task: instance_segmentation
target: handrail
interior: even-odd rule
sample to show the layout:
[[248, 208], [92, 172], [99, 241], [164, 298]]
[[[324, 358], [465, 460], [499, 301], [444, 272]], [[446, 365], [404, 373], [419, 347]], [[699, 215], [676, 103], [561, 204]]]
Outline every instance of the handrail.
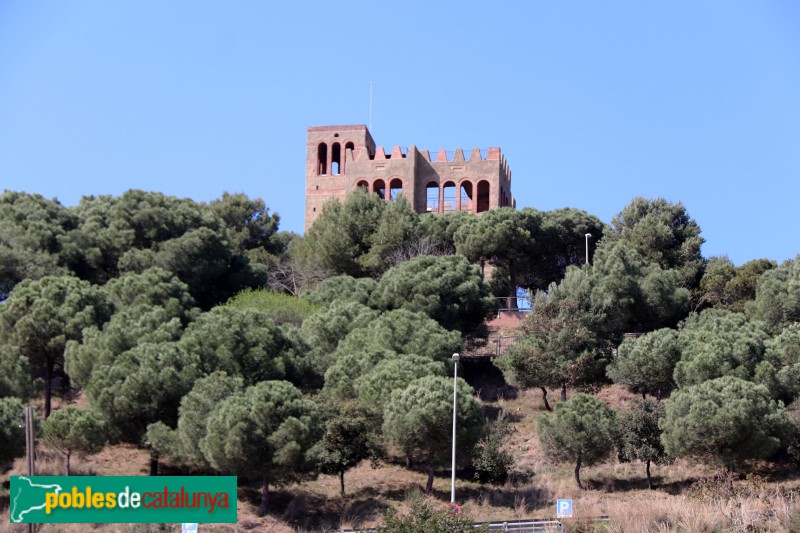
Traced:
[[[478, 522], [474, 523], [474, 527], [479, 528], [486, 528], [490, 531], [497, 531], [523, 533], [563, 533], [563, 521], [560, 519], [524, 519], [520, 520]], [[337, 530], [341, 533], [355, 533], [378, 532], [382, 530], [379, 528], [368, 528], [364, 529], [343, 529]], [[593, 517], [587, 517], [586, 520], [593, 522], [606, 522], [610, 520], [609, 516], [605, 515]]]

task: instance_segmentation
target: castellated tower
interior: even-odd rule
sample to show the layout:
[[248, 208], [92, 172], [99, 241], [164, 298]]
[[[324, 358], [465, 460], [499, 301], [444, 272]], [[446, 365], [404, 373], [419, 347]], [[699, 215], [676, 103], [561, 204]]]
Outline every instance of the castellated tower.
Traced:
[[393, 201], [403, 194], [418, 213], [440, 214], [458, 211], [477, 213], [504, 206], [515, 207], [515, 201], [510, 191], [511, 173], [499, 147], [482, 150], [473, 147], [467, 159], [461, 148], [449, 153], [441, 148], [433, 156], [426, 150], [419, 150], [413, 145], [406, 149], [395, 145], [388, 154], [382, 146], [377, 148], [366, 125], [348, 125], [344, 126], [317, 126], [308, 128], [307, 143], [305, 231], [309, 229], [322, 210], [323, 204], [333, 198], [343, 201], [349, 192], [362, 188], [377, 194], [387, 201]]

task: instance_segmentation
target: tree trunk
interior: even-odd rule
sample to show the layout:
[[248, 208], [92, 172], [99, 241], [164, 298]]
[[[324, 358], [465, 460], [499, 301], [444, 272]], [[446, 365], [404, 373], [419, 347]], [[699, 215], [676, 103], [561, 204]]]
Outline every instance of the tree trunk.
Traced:
[[646, 470], [648, 485], [648, 489], [653, 489], [653, 487], [650, 470], [651, 462], [652, 461], [648, 460], [646, 462]]
[[509, 277], [508, 298], [507, 307], [510, 309], [517, 309], [517, 295], [516, 274], [515, 263], [512, 259], [508, 264], [509, 272]]
[[71, 454], [72, 453], [68, 452], [65, 454], [66, 462], [66, 476], [70, 476], [71, 475], [71, 471], [70, 462]]
[[656, 399], [659, 403], [661, 401], [662, 397], [662, 391], [660, 387], [657, 390]]
[[428, 479], [426, 485], [425, 494], [426, 496], [430, 495], [432, 489], [434, 478], [434, 468], [433, 464], [430, 464], [428, 468]]
[[646, 400], [646, 391], [644, 390], [642, 390], [642, 399], [645, 400]]
[[567, 398], [566, 397], [566, 382], [564, 381], [562, 382], [561, 393], [561, 400], [562, 402], [566, 402]]
[[51, 402], [52, 380], [53, 364], [51, 361], [47, 361], [45, 367], [45, 403], [44, 407], [45, 411], [45, 420], [49, 417], [51, 410]]
[[582, 462], [582, 458], [581, 454], [578, 454], [575, 468], [574, 473], [575, 480], [578, 488], [580, 489], [584, 489], [580, 479], [580, 470]]
[[155, 450], [151, 450], [150, 455], [150, 476], [158, 476], [159, 457], [159, 453]]
[[547, 391], [545, 387], [540, 387], [542, 392], [542, 396], [545, 408], [549, 411], [553, 411], [548, 401], [547, 396]]
[[264, 472], [262, 478], [262, 490], [260, 506], [258, 512], [258, 516], [264, 516], [268, 513], [269, 497], [269, 482], [270, 480], [268, 472]]
[[344, 473], [342, 469], [339, 473], [340, 486], [341, 496], [344, 497], [345, 495]]

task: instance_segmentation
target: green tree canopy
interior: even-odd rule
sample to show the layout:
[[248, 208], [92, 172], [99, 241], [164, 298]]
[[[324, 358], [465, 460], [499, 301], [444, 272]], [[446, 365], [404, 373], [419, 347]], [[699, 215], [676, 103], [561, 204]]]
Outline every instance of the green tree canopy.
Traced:
[[434, 360], [429, 357], [411, 354], [399, 356], [382, 360], [357, 377], [353, 385], [361, 402], [365, 405], [375, 406], [382, 410], [390, 398], [393, 391], [405, 389], [408, 385], [417, 379], [427, 376], [447, 376], [447, 368], [443, 362]]
[[542, 391], [545, 408], [550, 409], [547, 399], [547, 388], [560, 386], [562, 390], [562, 401], [566, 401], [566, 389], [568, 385], [579, 387], [591, 384], [601, 379], [610, 347], [600, 336], [607, 318], [591, 305], [590, 280], [586, 270], [570, 268], [560, 285], [552, 284], [549, 293], [537, 292], [531, 313], [523, 320], [520, 342], [512, 347], [507, 355], [495, 362], [503, 371], [509, 381], [523, 387], [539, 387]]
[[605, 314], [608, 320], [605, 326], [608, 338], [619, 338], [624, 332], [645, 332], [664, 327], [675, 326], [685, 315], [688, 310], [689, 291], [681, 285], [680, 273], [676, 270], [667, 270], [640, 254], [638, 250], [626, 242], [613, 240], [603, 242], [598, 248], [591, 270], [591, 299], [593, 306]]
[[259, 514], [266, 515], [269, 505], [269, 485], [290, 479], [309, 468], [307, 452], [319, 437], [318, 407], [311, 401], [303, 398], [302, 393], [287, 381], [263, 381], [227, 398], [209, 415], [206, 435], [200, 440], [200, 447], [210, 465], [219, 471], [231, 473], [246, 478], [259, 479], [263, 487]]
[[149, 424], [161, 421], [172, 427], [176, 426], [180, 400], [191, 389], [193, 384], [201, 375], [198, 355], [185, 351], [176, 343], [143, 343], [120, 355], [110, 364], [103, 364], [96, 367], [86, 388], [87, 394], [92, 405], [103, 414], [109, 424], [109, 430], [112, 438], [140, 445]]
[[672, 203], [662, 198], [652, 199], [637, 196], [618, 214], [612, 220], [613, 229], [612, 241], [618, 238], [629, 244], [645, 259], [657, 263], [663, 270], [677, 269], [682, 287], [691, 288], [696, 286], [702, 274], [703, 262], [700, 249], [704, 240], [700, 235], [701, 231], [699, 225], [688, 213], [682, 203]]
[[626, 340], [619, 346], [617, 355], [611, 362], [607, 369], [607, 376], [616, 383], [624, 384], [635, 391], [640, 392], [643, 396], [647, 393], [654, 394], [660, 399], [662, 394], [669, 392], [674, 386], [673, 375], [675, 367], [681, 356], [680, 345], [677, 330], [663, 328], [646, 334], [639, 338]]
[[362, 327], [356, 328], [339, 343], [334, 359], [338, 359], [343, 354], [361, 351], [366, 347], [384, 348], [400, 354], [415, 354], [424, 355], [439, 360], [449, 360], [452, 354], [458, 352], [461, 344], [460, 334], [456, 331], [447, 331], [435, 321], [422, 313], [417, 313], [402, 309], [385, 313]]
[[[247, 267], [249, 263], [236, 263], [223, 233], [204, 227], [190, 230], [179, 236], [160, 243], [151, 263], [144, 262], [142, 266], [159, 266], [173, 273], [190, 287], [192, 294], [201, 306], [206, 309], [223, 301], [245, 286], [257, 286], [266, 285], [267, 279], [265, 269], [259, 278], [256, 274], [249, 276], [239, 271]], [[138, 264], [128, 267], [123, 256], [120, 261], [122, 267], [136, 272], [142, 268]], [[244, 282], [238, 283], [241, 277], [245, 277]]]
[[621, 455], [628, 460], [639, 460], [645, 463], [648, 488], [653, 489], [650, 467], [652, 463], [660, 464], [671, 462], [672, 458], [666, 454], [661, 438], [661, 431], [659, 424], [665, 415], [665, 408], [663, 403], [645, 399], [634, 401], [629, 410], [625, 411], [619, 419], [619, 431], [621, 443]]
[[206, 434], [206, 428], [209, 416], [220, 403], [230, 396], [244, 390], [244, 380], [238, 376], [230, 376], [220, 370], [196, 381], [190, 391], [181, 399], [178, 414], [177, 429], [172, 429], [161, 421], [148, 425], [146, 441], [159, 454], [169, 455], [196, 465], [205, 466], [209, 465], [199, 445], [200, 441]]
[[74, 340], [67, 342], [64, 354], [66, 371], [73, 385], [82, 388], [87, 385], [95, 368], [101, 365], [111, 365], [119, 355], [143, 343], [160, 343], [178, 341], [185, 329], [180, 317], [171, 316], [165, 308], [143, 304], [133, 307], [119, 310], [100, 328], [93, 326], [84, 329], [81, 342]]
[[334, 361], [333, 355], [337, 348], [340, 341], [356, 328], [364, 327], [377, 318], [380, 312], [354, 301], [336, 301], [331, 304], [327, 304], [321, 309], [306, 319], [300, 329], [300, 335], [309, 347], [308, 356], [317, 372], [323, 375]]
[[66, 275], [67, 271], [64, 265], [68, 264], [71, 251], [64, 249], [64, 236], [78, 225], [76, 217], [56, 200], [48, 200], [37, 194], [30, 194], [5, 190], [0, 196], [0, 301], [5, 300], [16, 284], [26, 279], [38, 279], [47, 275]]
[[[391, 442], [405, 453], [426, 465], [428, 469], [427, 494], [431, 491], [436, 467], [449, 463], [451, 456], [453, 404], [453, 383], [449, 378], [437, 376], [427, 376], [412, 382], [406, 389], [394, 391], [384, 409], [383, 433]], [[460, 378], [457, 385], [456, 434], [457, 458], [464, 461], [470, 458], [483, 429], [483, 419], [479, 403], [474, 397], [472, 388]]]
[[355, 380], [370, 371], [383, 361], [400, 357], [396, 352], [381, 347], [371, 346], [363, 349], [350, 352], [343, 352], [338, 355], [334, 362], [326, 372], [324, 378], [324, 394], [339, 400], [356, 398], [358, 393], [355, 387]]
[[699, 288], [701, 306], [708, 306], [735, 312], [745, 312], [746, 303], [755, 299], [757, 283], [763, 273], [777, 267], [776, 262], [765, 259], [757, 259], [748, 262], [736, 268], [726, 256], [721, 257], [713, 257], [707, 262]]
[[292, 344], [268, 314], [255, 309], [221, 306], [199, 316], [187, 329], [179, 342], [181, 349], [198, 357], [203, 374], [221, 370], [231, 375], [243, 376], [247, 385], [270, 379], [286, 379], [300, 385], [305, 378], [304, 362], [298, 359], [292, 349]]
[[478, 267], [471, 265], [464, 257], [458, 256], [435, 257], [431, 256], [420, 256], [399, 265], [386, 272], [371, 295], [370, 304], [374, 307], [382, 310], [405, 309], [412, 311], [425, 313], [447, 329], [470, 332], [480, 325], [493, 304], [487, 288], [482, 281]]
[[724, 376], [679, 389], [673, 394], [666, 406], [666, 415], [660, 425], [663, 431], [662, 440], [666, 452], [675, 456], [693, 456], [705, 459], [720, 459], [728, 469], [733, 469], [743, 460], [768, 457], [778, 449], [785, 430], [785, 413], [783, 407], [776, 404], [765, 387], [733, 376]]
[[74, 211], [80, 222], [76, 231], [70, 233], [70, 244], [81, 251], [81, 262], [73, 261], [73, 268], [82, 278], [97, 282], [103, 282], [121, 274], [119, 263], [122, 256], [134, 250], [148, 250], [155, 253], [161, 243], [181, 236], [189, 231], [204, 227], [221, 235], [225, 230], [223, 222], [208, 209], [189, 199], [181, 199], [159, 193], [130, 190], [119, 196], [84, 196]]
[[310, 458], [322, 473], [339, 476], [340, 494], [345, 495], [344, 474], [364, 460], [369, 459], [377, 460], [382, 454], [380, 430], [381, 420], [381, 413], [373, 408], [357, 402], [350, 401], [336, 404], [322, 410], [324, 432], [320, 441], [315, 444], [309, 452]]
[[539, 232], [542, 222], [542, 213], [532, 209], [518, 211], [512, 208], [498, 208], [486, 212], [475, 222], [461, 227], [454, 236], [457, 252], [473, 262], [487, 262], [505, 268], [509, 275], [506, 295], [512, 300], [508, 307], [515, 307], [516, 292], [518, 284], [517, 277], [517, 269], [525, 259], [536, 252], [536, 236]]
[[155, 266], [140, 273], [128, 273], [109, 281], [103, 288], [107, 295], [109, 300], [117, 310], [146, 305], [164, 308], [170, 316], [178, 317], [185, 324], [194, 319], [197, 313], [194, 300], [190, 294], [188, 286], [177, 278], [173, 273]]
[[386, 201], [365, 191], [357, 190], [346, 197], [345, 202], [332, 201], [325, 204], [321, 213], [307, 233], [310, 248], [319, 257], [322, 268], [338, 274], [345, 274], [356, 277], [371, 275], [371, 259], [367, 259], [374, 242], [373, 235], [381, 223], [382, 216], [388, 205]]
[[25, 454], [25, 431], [23, 425], [23, 419], [24, 405], [18, 398], [10, 397], [0, 397], [0, 469], [12, 462], [16, 458]]
[[0, 341], [17, 346], [29, 362], [35, 374], [44, 377], [45, 389], [45, 417], [49, 416], [51, 405], [51, 386], [54, 369], [64, 365], [64, 350], [68, 340], [81, 340], [84, 327], [102, 325], [111, 315], [111, 307], [101, 289], [73, 277], [58, 277], [48, 276], [37, 280], [27, 280], [17, 285], [5, 303], [0, 306]]
[[589, 395], [578, 393], [567, 401], [557, 404], [554, 412], [542, 414], [537, 420], [537, 435], [547, 457], [556, 461], [575, 462], [574, 476], [578, 488], [584, 489], [580, 479], [580, 470], [583, 465], [589, 466], [597, 463], [608, 457], [614, 448], [614, 437], [616, 429], [616, 414], [601, 401]]
[[800, 396], [800, 323], [796, 323], [786, 327], [779, 335], [767, 341], [766, 346], [765, 359], [777, 372], [775, 377], [778, 383], [778, 397], [788, 405]]
[[681, 387], [698, 384], [710, 379], [728, 375], [752, 381], [758, 364], [764, 360], [765, 344], [769, 336], [764, 323], [757, 321], [749, 321], [744, 315], [716, 309], [708, 309], [698, 314], [691, 314], [681, 325], [679, 336], [681, 357], [676, 365], [674, 375], [675, 382]]
[[422, 234], [418, 215], [405, 197], [401, 196], [387, 205], [374, 232], [369, 239], [370, 245], [369, 252], [362, 258], [361, 262], [365, 271], [377, 276], [383, 273], [391, 266], [397, 262], [392, 255], [401, 250], [410, 243], [418, 241]]
[[27, 357], [25, 357], [17, 346], [9, 345], [0, 345], [0, 398], [9, 397], [15, 397], [24, 400], [26, 400], [33, 396], [36, 388], [35, 383], [31, 376], [31, 371]]
[[224, 192], [221, 198], [212, 201], [209, 205], [211, 209], [224, 223], [228, 230], [229, 241], [236, 252], [248, 255], [251, 259], [260, 259], [259, 253], [277, 254], [281, 252], [283, 248], [282, 243], [276, 238], [280, 217], [276, 212], [270, 215], [264, 201], [259, 198], [251, 199], [245, 194]]
[[589, 232], [589, 257], [593, 257], [597, 244], [608, 231], [608, 227], [595, 216], [581, 210], [572, 208], [564, 208], [555, 210], [542, 212], [542, 223], [535, 236], [536, 242], [535, 252], [526, 259], [524, 281], [520, 285], [531, 289], [546, 290], [550, 284], [560, 282], [565, 275], [567, 267], [572, 265], [579, 266], [586, 262], [585, 235]]
[[[141, 272], [153, 266], [159, 266], [173, 273], [189, 286], [191, 294], [203, 308], [209, 308], [245, 287], [266, 286], [266, 267], [251, 262], [247, 254], [229, 242], [229, 229], [213, 208], [189, 199], [180, 199], [158, 193], [130, 190], [119, 196], [85, 196], [74, 210], [80, 225], [66, 236], [69, 246], [76, 251], [70, 265], [79, 276], [97, 283], [102, 283], [125, 272]], [[240, 237], [235, 226], [232, 233]]]
[[70, 464], [71, 457], [75, 452], [89, 455], [97, 453], [102, 450], [108, 439], [107, 424], [101, 416], [91, 410], [78, 408], [73, 406], [68, 406], [55, 410], [46, 421], [43, 428], [44, 441], [64, 456], [65, 460], [65, 475], [71, 475]]
[[130, 273], [111, 280], [102, 288], [115, 310], [110, 320], [101, 327], [93, 326], [84, 329], [82, 342], [68, 341], [65, 351], [65, 368], [73, 384], [83, 388], [89, 380], [93, 369], [98, 364], [111, 364], [118, 355], [142, 343], [153, 343], [177, 341], [181, 336], [186, 325], [199, 314], [187, 286], [170, 273], [162, 269], [153, 268], [140, 273]]
[[470, 224], [476, 223], [479, 219], [476, 215], [467, 211], [456, 211], [458, 212], [447, 213], [437, 216], [426, 216], [420, 217], [420, 226], [424, 241], [428, 245], [428, 249], [437, 251], [440, 255], [452, 255], [456, 253], [455, 235], [459, 229]]
[[328, 278], [317, 285], [305, 295], [308, 300], [317, 305], [322, 306], [330, 305], [337, 302], [355, 302], [364, 305], [368, 304], [370, 297], [378, 282], [370, 278], [357, 278], [347, 275], [340, 275], [334, 277]]
[[800, 254], [794, 260], [786, 261], [777, 268], [764, 272], [759, 279], [756, 288], [755, 301], [747, 307], [748, 316], [766, 322], [773, 333], [777, 333], [783, 328], [793, 323], [800, 322]]

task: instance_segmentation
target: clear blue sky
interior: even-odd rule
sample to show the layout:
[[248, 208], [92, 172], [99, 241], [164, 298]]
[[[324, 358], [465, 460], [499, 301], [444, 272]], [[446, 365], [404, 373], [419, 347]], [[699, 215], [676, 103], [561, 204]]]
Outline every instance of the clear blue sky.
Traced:
[[356, 2], [46, 1], [0, 0], [0, 188], [37, 192], [72, 206], [87, 194], [116, 194], [135, 187], [209, 202], [226, 190], [261, 197], [282, 216], [282, 229], [303, 231], [305, 131], [309, 125], [368, 123], [369, 82], [374, 81], [373, 134], [378, 144], [439, 148], [502, 146], [513, 172], [512, 189], [519, 205], [546, 210], [567, 206], [582, 208], [607, 221], [637, 194], [683, 202], [703, 228], [705, 256], [728, 254], [737, 265], [760, 256], [781, 261], [800, 253], [800, 2], [735, 0], [656, 2]]

